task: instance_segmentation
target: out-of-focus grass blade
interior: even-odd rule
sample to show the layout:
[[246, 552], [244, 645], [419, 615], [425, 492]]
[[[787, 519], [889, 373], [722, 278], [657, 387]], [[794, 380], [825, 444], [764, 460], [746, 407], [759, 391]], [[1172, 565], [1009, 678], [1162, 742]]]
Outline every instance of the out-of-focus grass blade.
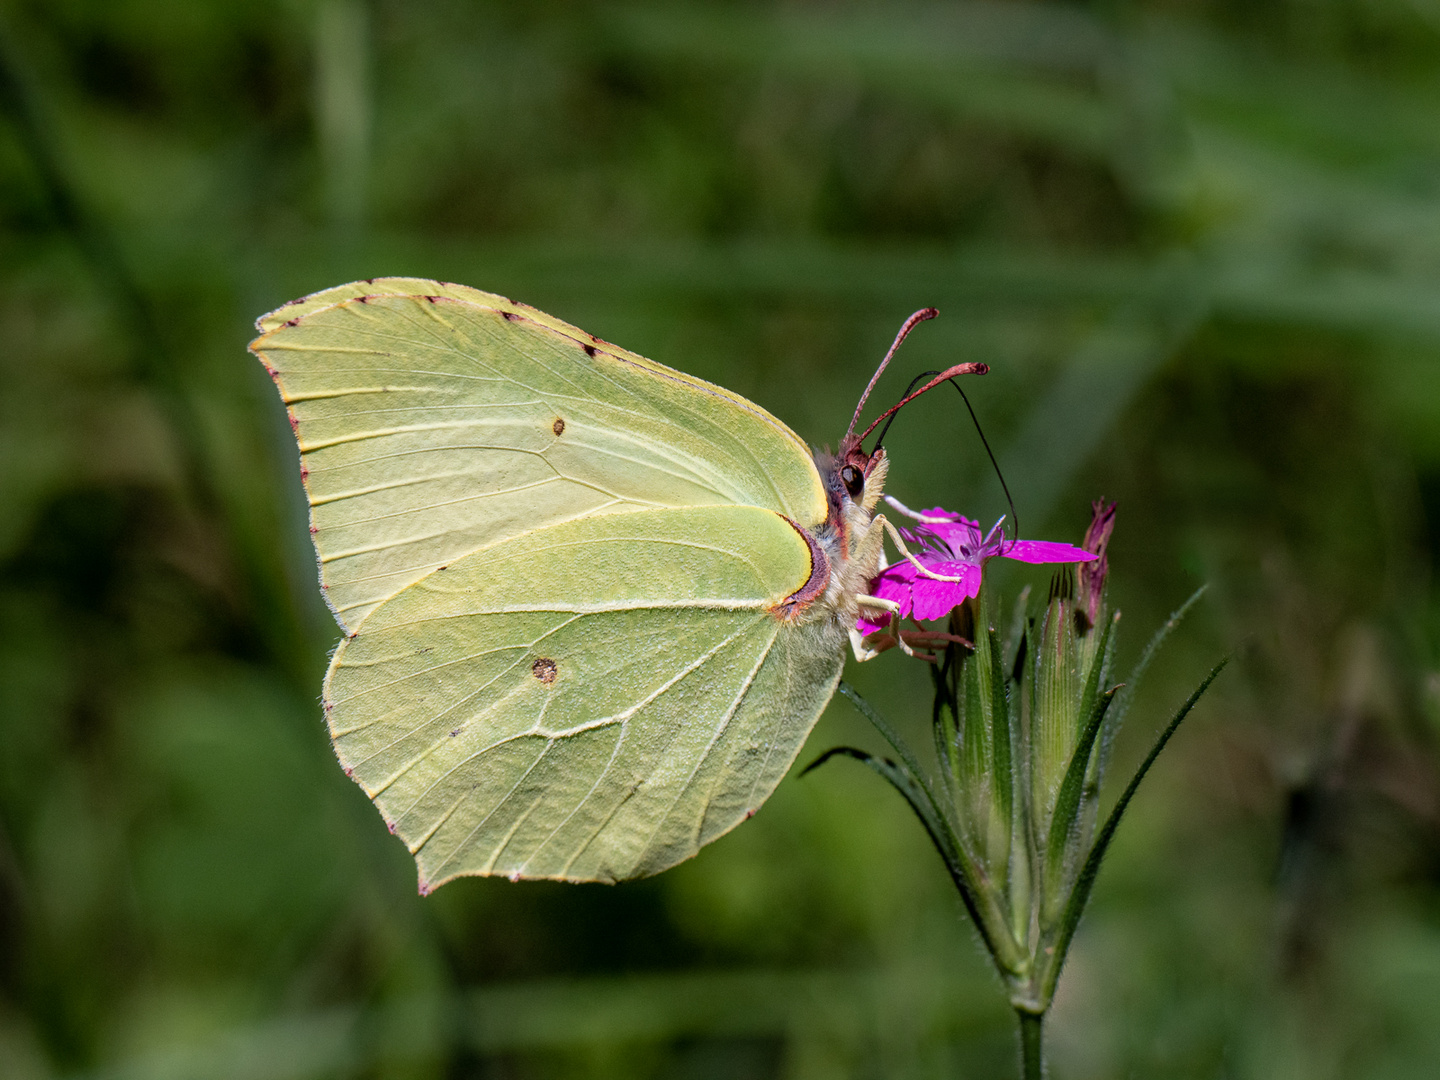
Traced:
[[1090, 153], [1106, 153], [1124, 129], [1123, 111], [1090, 81], [1046, 77], [1047, 70], [1088, 75], [1113, 62], [1119, 45], [1100, 23], [1077, 11], [1054, 5], [955, 4], [926, 5], [875, 12], [846, 8], [757, 10], [710, 7], [647, 6], [616, 12], [616, 46], [672, 60], [769, 69], [805, 79], [859, 83], [868, 89], [895, 94]]

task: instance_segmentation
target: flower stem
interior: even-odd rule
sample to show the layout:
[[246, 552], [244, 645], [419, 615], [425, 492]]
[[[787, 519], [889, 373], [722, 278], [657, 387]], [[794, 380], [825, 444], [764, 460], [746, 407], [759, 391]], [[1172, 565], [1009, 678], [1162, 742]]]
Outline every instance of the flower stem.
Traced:
[[1022, 1074], [1023, 1080], [1043, 1080], [1044, 1070], [1042, 1047], [1042, 1030], [1043, 1014], [1034, 1013], [1021, 1009], [1017, 1009], [1021, 1047]]

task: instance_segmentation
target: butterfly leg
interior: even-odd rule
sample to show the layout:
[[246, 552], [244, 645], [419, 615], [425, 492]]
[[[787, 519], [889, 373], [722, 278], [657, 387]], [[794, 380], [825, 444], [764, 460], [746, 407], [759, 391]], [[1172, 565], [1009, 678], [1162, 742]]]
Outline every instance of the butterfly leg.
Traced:
[[[877, 573], [883, 549], [886, 521], [883, 515], [877, 514], [860, 534], [845, 568], [848, 580], [844, 581], [845, 591], [853, 595], [858, 608], [889, 615], [898, 627], [900, 616], [899, 606], [896, 602], [869, 595], [865, 592], [870, 580]], [[863, 636], [853, 624], [849, 629], [852, 649], [858, 661], [867, 660], [897, 645], [908, 655], [914, 655], [908, 645], [890, 633], [879, 631]]]
[[856, 597], [856, 601], [859, 606], [879, 613], [898, 615], [901, 607], [897, 602], [879, 597], [866, 594], [862, 594]]
[[[856, 659], [863, 662], [897, 645], [908, 656], [917, 656], [902, 635], [883, 631], [862, 634], [857, 627], [852, 626], [849, 631], [852, 648]], [[888, 615], [899, 625], [900, 609], [898, 602], [863, 594], [856, 597], [859, 608]]]
[[932, 648], [938, 646], [957, 645], [972, 653], [974, 648], [973, 642], [961, 636], [939, 631], [921, 630], [903, 631], [903, 637], [910, 643]]
[[911, 554], [898, 530], [882, 515], [877, 515], [874, 520], [875, 524], [883, 525], [884, 529], [889, 533], [893, 542], [903, 557], [913, 565], [919, 573], [928, 579], [953, 583], [963, 583], [966, 579], [956, 576], [940, 574], [925, 566]]
[[855, 628], [851, 628], [850, 633], [852, 648], [857, 659], [863, 662], [895, 647], [912, 657], [934, 663], [940, 659], [935, 653], [918, 651], [916, 645], [933, 649], [938, 645], [957, 644], [968, 649], [974, 648], [969, 641], [955, 635], [922, 630], [902, 631], [898, 634], [885, 631], [876, 631], [865, 635]]
[[869, 660], [896, 646], [898, 642], [894, 635], [881, 631], [863, 634], [856, 627], [850, 627], [849, 635], [853, 653], [857, 661], [862, 662]]

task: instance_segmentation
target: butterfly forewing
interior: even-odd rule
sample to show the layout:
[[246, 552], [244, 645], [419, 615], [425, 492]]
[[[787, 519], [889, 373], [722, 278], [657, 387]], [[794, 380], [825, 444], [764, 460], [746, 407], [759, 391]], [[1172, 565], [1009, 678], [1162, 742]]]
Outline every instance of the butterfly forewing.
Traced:
[[264, 334], [252, 345], [276, 378], [297, 432], [326, 595], [345, 628], [354, 629], [380, 603], [437, 569], [488, 544], [570, 520], [655, 507], [730, 504], [759, 506], [811, 526], [825, 519], [824, 491], [802, 440], [769, 413], [729, 392], [616, 348], [537, 311], [476, 290], [411, 279], [381, 279], [333, 289], [288, 306], [259, 321]]

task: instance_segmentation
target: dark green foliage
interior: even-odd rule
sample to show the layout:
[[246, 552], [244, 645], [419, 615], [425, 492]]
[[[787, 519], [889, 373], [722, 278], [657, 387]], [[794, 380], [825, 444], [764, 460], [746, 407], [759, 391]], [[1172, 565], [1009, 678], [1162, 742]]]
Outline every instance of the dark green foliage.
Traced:
[[[1092, 493], [1119, 498], [1122, 524], [1110, 556], [1127, 627], [1152, 627], [1202, 579], [1213, 593], [1152, 667], [1123, 736], [1108, 744], [1125, 689], [1097, 738], [1115, 777], [1129, 776], [1157, 733], [1136, 720], [1172, 709], [1218, 653], [1237, 658], [1149, 778], [1111, 848], [1046, 1029], [1066, 1076], [1429, 1077], [1440, 1057], [1435, 653], [1440, 524], [1440, 28], [1423, 0], [985, 4], [423, 2], [417, 0], [10, 0], [0, 13], [0, 1076], [465, 1077], [1000, 1076], [1013, 1067], [1013, 1032], [946, 878], [903, 806], [861, 769], [832, 768], [781, 789], [757, 819], [667, 876], [615, 890], [458, 882], [421, 901], [410, 858], [335, 764], [318, 715], [318, 683], [337, 631], [317, 598], [290, 436], [265, 374], [244, 351], [254, 316], [309, 290], [372, 274], [421, 273], [497, 290], [758, 400], [816, 444], [838, 440], [862, 385], [906, 314], [929, 303], [943, 311], [907, 343], [876, 407], [915, 372], [969, 359], [994, 365], [971, 392], [1031, 537], [1077, 541]], [[955, 394], [917, 403], [887, 436], [895, 495], [993, 521], [1006, 507]], [[932, 686], [914, 663], [892, 652], [846, 675], [892, 717], [928, 715]], [[851, 708], [825, 717], [814, 743], [886, 752]]]

